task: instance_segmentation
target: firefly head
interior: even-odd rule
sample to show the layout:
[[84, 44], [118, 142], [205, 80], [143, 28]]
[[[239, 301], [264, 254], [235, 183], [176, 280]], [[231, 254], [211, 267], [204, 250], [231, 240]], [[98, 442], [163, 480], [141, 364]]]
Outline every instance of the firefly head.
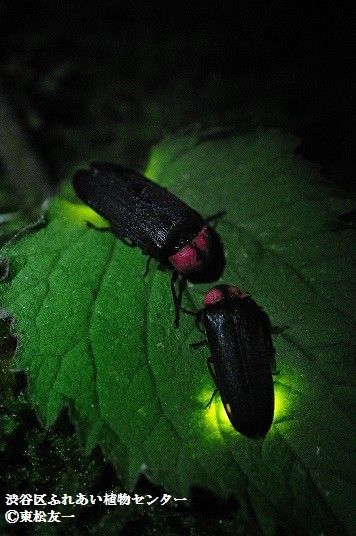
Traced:
[[179, 272], [185, 274], [189, 272], [195, 272], [201, 270], [204, 265], [209, 254], [210, 244], [210, 236], [208, 227], [204, 226], [190, 242], [174, 254], [169, 257], [169, 260], [175, 269]]
[[239, 299], [240, 300], [244, 299], [249, 298], [249, 295], [243, 292], [237, 287], [225, 285], [217, 285], [208, 291], [208, 293], [204, 296], [203, 303], [205, 307], [211, 306], [223, 301], [227, 302], [233, 300]]

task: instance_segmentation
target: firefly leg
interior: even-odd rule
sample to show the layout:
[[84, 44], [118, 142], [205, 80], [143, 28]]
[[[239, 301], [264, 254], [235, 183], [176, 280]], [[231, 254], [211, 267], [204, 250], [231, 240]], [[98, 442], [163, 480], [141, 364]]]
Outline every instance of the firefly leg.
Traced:
[[143, 274], [143, 277], [146, 277], [148, 275], [150, 263], [151, 263], [152, 257], [150, 256], [148, 256], [146, 263], [145, 270]]
[[94, 229], [100, 232], [107, 232], [112, 230], [111, 227], [99, 227], [95, 226], [92, 222], [88, 221], [86, 221], [87, 228], [88, 227]]
[[277, 371], [277, 365], [276, 363], [275, 352], [273, 348], [273, 353], [271, 354], [270, 361], [272, 375], [277, 375], [280, 373], [278, 369]]
[[[171, 278], [171, 291], [173, 299], [175, 314], [174, 323], [175, 327], [179, 327], [179, 319], [181, 311], [185, 313], [195, 317], [196, 326], [200, 332], [205, 332], [199, 327], [200, 317], [199, 312], [189, 310], [181, 306], [183, 293], [186, 288], [187, 279], [183, 276], [179, 277], [179, 271], [174, 271]], [[178, 280], [178, 293], [175, 285]]]
[[201, 327], [200, 322], [199, 316], [197, 316], [195, 320], [195, 326], [200, 333], [205, 333], [205, 329]]
[[199, 133], [199, 136], [200, 140], [208, 140], [221, 139], [225, 138], [230, 135], [234, 132], [234, 127], [227, 126], [225, 127], [214, 127], [210, 128], [203, 132]]
[[198, 314], [194, 311], [192, 311], [187, 309], [183, 307], [180, 307], [180, 310], [186, 314], [193, 316], [195, 316]]
[[[213, 361], [211, 356], [207, 359], [207, 363], [208, 369], [216, 385], [216, 378], [215, 373], [213, 367]], [[213, 400], [218, 391], [218, 390], [216, 387], [208, 403], [207, 405], [206, 403], [205, 409], [207, 409], [210, 407]]]
[[174, 323], [175, 327], [179, 327], [179, 320], [180, 306], [182, 297], [182, 293], [180, 291], [180, 287], [179, 285], [178, 295], [175, 287], [175, 283], [176, 283], [179, 277], [179, 272], [175, 270], [172, 275], [171, 280], [171, 290], [173, 301], [175, 314], [174, 319]]
[[210, 373], [215, 383], [216, 383], [216, 379], [215, 372], [213, 366], [213, 359], [211, 355], [207, 360], [207, 365]]
[[212, 403], [215, 396], [218, 392], [218, 390], [216, 387], [215, 390], [214, 390], [210, 399], [208, 403], [206, 404], [205, 409], [209, 409], [211, 405], [211, 403]]
[[200, 311], [199, 310], [196, 314], [195, 323], [196, 329], [201, 333], [205, 333], [205, 329], [202, 327], [201, 322], [202, 312]]
[[196, 349], [200, 347], [205, 346], [209, 343], [208, 342], [205, 338], [205, 340], [200, 341], [193, 343], [192, 342], [189, 346], [193, 349]]
[[136, 243], [135, 245], [131, 240], [126, 239], [128, 238], [123, 238], [119, 237], [120, 240], [127, 246], [131, 248], [132, 248], [136, 247]]
[[[181, 276], [178, 280], [178, 299], [177, 306], [178, 304], [178, 308], [177, 327], [179, 323], [179, 316], [180, 310], [183, 310], [181, 306], [182, 301], [183, 293], [186, 288], [187, 281], [185, 277]], [[187, 314], [195, 314], [191, 312], [190, 312]], [[184, 311], [187, 312], [187, 310]]]
[[285, 330], [290, 329], [290, 326], [286, 325], [287, 326], [271, 326], [270, 330], [272, 335], [278, 335], [284, 332]]
[[206, 404], [205, 409], [209, 409], [214, 398], [218, 391], [217, 387], [213, 392], [213, 393], [208, 403]]
[[[114, 232], [112, 227], [97, 227], [91, 222], [87, 221], [86, 223], [88, 227], [100, 232]], [[124, 237], [121, 237], [115, 233], [118, 239], [123, 242], [126, 246], [133, 248], [137, 245], [130, 240]]]
[[271, 326], [269, 318], [265, 313], [262, 313], [263, 329], [264, 338], [266, 342], [264, 354], [266, 359], [269, 363], [271, 367], [271, 371], [273, 375], [275, 374], [279, 374], [276, 369], [276, 365], [275, 350], [273, 346], [270, 334], [279, 334], [283, 332], [289, 326], [283, 326], [279, 327], [275, 326]]
[[213, 227], [214, 229], [216, 225], [218, 220], [224, 216], [226, 215], [226, 211], [221, 211], [205, 219], [205, 223], [208, 223], [213, 222]]

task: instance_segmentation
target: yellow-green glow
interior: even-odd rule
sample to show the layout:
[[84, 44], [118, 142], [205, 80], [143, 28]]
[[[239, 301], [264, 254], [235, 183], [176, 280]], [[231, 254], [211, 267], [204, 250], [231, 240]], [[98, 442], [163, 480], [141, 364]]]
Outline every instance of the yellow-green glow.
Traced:
[[236, 433], [236, 431], [233, 427], [230, 421], [227, 413], [221, 401], [220, 397], [218, 397], [215, 403], [215, 407], [217, 419], [219, 426], [224, 428], [225, 429], [230, 429]]
[[[211, 397], [211, 389], [203, 389], [198, 397], [198, 400], [203, 412], [203, 418], [207, 428], [212, 431], [219, 433], [223, 430], [230, 431], [237, 433], [230, 422], [227, 412], [229, 408], [225, 408], [218, 393], [214, 398], [209, 408], [204, 408]], [[290, 412], [292, 400], [290, 394], [290, 389], [279, 383], [275, 383], [275, 405], [273, 422], [277, 422], [287, 417]]]
[[236, 432], [231, 424], [220, 397], [217, 393], [209, 408], [204, 408], [211, 397], [211, 389], [204, 389], [200, 394], [198, 398], [199, 403], [203, 409], [203, 418], [206, 425], [210, 430], [216, 432], [220, 433], [222, 429], [226, 430], [226, 431], [230, 430]]
[[161, 155], [159, 150], [159, 147], [156, 147], [155, 150], [150, 156], [146, 169], [144, 173], [145, 177], [146, 177], [153, 181], [156, 181], [157, 175], [157, 169], [160, 169], [162, 166], [161, 159]]
[[109, 227], [108, 222], [87, 205], [81, 204], [75, 204], [63, 199], [61, 199], [59, 206], [56, 206], [54, 210], [60, 212], [62, 216], [70, 217], [71, 220], [81, 222], [88, 222], [99, 228], [104, 228]]
[[291, 406], [291, 402], [290, 389], [279, 383], [275, 383], [274, 388], [275, 398], [274, 421], [278, 422], [280, 420], [286, 417], [290, 412]]

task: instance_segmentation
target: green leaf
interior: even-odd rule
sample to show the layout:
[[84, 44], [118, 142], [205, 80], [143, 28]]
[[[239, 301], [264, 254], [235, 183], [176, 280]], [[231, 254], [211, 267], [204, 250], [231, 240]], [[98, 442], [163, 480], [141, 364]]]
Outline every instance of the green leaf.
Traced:
[[[63, 406], [67, 404], [87, 453], [98, 443], [120, 471], [128, 489], [144, 467], [150, 477], [177, 498], [188, 496], [191, 485], [208, 487], [221, 496], [235, 494], [252, 508], [266, 535], [281, 523], [293, 533], [351, 533], [356, 512], [351, 501], [355, 490], [355, 472], [352, 465], [355, 441], [355, 382], [352, 378], [352, 345], [351, 258], [355, 248], [351, 229], [342, 227], [340, 216], [354, 207], [340, 191], [322, 179], [317, 168], [293, 153], [297, 140], [274, 130], [237, 135], [215, 132], [168, 139], [153, 149], [146, 174], [166, 186], [206, 216], [227, 209], [217, 228], [226, 246], [227, 265], [223, 281], [236, 284], [251, 294], [270, 316], [273, 325], [285, 327], [281, 335], [274, 337], [279, 374], [275, 378], [276, 412], [273, 426], [264, 440], [252, 440], [238, 434], [229, 423], [218, 396], [209, 410], [204, 409], [214, 387], [206, 365], [207, 350], [190, 351], [189, 343], [200, 339], [192, 318], [183, 314], [180, 329], [174, 329], [169, 273], [162, 273], [153, 262], [147, 277], [143, 277], [146, 259], [138, 249], [130, 249], [111, 234], [86, 226], [86, 220], [102, 227], [107, 224], [91, 210], [63, 199], [56, 199], [49, 208], [46, 224], [3, 248], [3, 256], [9, 260], [10, 276], [0, 287], [3, 316], [11, 314], [20, 341], [14, 367], [27, 370], [32, 401], [46, 427], [53, 424]], [[198, 309], [207, 285], [190, 286], [184, 299]]]

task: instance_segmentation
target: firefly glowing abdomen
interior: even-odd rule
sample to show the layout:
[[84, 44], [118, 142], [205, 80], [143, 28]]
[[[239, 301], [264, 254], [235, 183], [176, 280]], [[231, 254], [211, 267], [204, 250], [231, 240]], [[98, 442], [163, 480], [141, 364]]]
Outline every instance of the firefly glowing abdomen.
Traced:
[[235, 287], [220, 285], [208, 292], [204, 299], [204, 308], [201, 314], [201, 321], [204, 326], [208, 343], [211, 351], [211, 357], [209, 361], [213, 377], [230, 421], [236, 430], [249, 437], [263, 437], [267, 432], [272, 424], [274, 409], [274, 391], [271, 366], [275, 352], [272, 344], [270, 323], [268, 317], [256, 303], [248, 296]]

